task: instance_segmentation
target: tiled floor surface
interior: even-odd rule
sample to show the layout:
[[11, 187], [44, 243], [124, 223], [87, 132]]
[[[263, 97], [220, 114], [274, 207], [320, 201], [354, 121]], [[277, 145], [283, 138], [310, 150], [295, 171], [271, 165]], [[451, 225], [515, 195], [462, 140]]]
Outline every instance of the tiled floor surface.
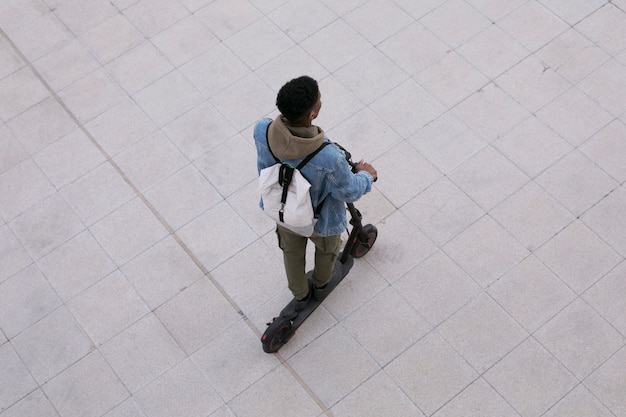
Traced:
[[[1, 0], [0, 11], [0, 417], [318, 417], [432, 416], [437, 417], [625, 417], [626, 409], [626, 0]], [[275, 114], [274, 97], [282, 83], [303, 73], [319, 79], [324, 103], [318, 124], [356, 156], [373, 162], [381, 176], [373, 191], [357, 203], [366, 221], [379, 227], [379, 241], [277, 356], [262, 353], [259, 334], [290, 298], [272, 224], [257, 207], [255, 151], [250, 133], [257, 118]]]

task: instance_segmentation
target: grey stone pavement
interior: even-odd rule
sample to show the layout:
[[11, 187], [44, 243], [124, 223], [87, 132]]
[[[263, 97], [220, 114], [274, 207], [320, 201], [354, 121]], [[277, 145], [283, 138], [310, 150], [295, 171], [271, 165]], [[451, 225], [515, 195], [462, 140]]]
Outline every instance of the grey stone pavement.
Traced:
[[[423, 416], [446, 417], [625, 417], [626, 407], [626, 0], [0, 0], [0, 417], [338, 417]], [[331, 138], [378, 167], [380, 181], [357, 205], [366, 221], [379, 227], [379, 241], [277, 355], [264, 354], [258, 337], [290, 298], [272, 223], [259, 209], [252, 127], [261, 116], [275, 116], [274, 95], [284, 82], [305, 73], [319, 79], [324, 104], [318, 122]]]

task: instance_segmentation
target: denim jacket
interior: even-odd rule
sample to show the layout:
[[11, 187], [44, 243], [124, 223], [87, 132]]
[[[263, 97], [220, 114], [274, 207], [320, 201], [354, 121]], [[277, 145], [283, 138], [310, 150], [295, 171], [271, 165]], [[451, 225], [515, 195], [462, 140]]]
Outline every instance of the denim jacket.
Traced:
[[[369, 173], [362, 171], [354, 174], [345, 158], [345, 154], [335, 145], [326, 146], [311, 160], [302, 168], [301, 173], [311, 184], [310, 192], [312, 202], [315, 208], [322, 202], [321, 210], [313, 234], [320, 236], [330, 236], [339, 234], [346, 230], [347, 226], [346, 209], [344, 202], [353, 202], [371, 190], [373, 179]], [[258, 171], [277, 163], [267, 147], [267, 128], [273, 119], [265, 118], [258, 121], [254, 129], [254, 136], [257, 152], [257, 167]], [[304, 158], [284, 161], [295, 166]], [[324, 141], [330, 141], [325, 136]], [[264, 203], [260, 201], [260, 208]]]

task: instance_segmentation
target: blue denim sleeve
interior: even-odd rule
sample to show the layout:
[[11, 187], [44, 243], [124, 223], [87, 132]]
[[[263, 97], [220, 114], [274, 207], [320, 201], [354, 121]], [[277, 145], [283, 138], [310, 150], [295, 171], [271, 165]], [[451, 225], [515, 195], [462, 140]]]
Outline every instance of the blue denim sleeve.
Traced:
[[341, 153], [338, 157], [335, 168], [330, 176], [330, 182], [331, 186], [330, 193], [332, 197], [340, 201], [347, 202], [354, 202], [361, 198], [366, 193], [370, 191], [373, 181], [373, 177], [368, 173], [364, 171], [353, 173], [350, 166]]

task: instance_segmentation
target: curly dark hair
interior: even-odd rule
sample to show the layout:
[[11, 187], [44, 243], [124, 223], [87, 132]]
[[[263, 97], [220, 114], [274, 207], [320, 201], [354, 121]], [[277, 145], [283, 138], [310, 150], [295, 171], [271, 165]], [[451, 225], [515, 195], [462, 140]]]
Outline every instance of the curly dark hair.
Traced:
[[319, 89], [317, 81], [308, 76], [301, 76], [288, 82], [279, 90], [276, 101], [276, 104], [280, 112], [291, 122], [297, 122], [311, 111], [319, 98]]

